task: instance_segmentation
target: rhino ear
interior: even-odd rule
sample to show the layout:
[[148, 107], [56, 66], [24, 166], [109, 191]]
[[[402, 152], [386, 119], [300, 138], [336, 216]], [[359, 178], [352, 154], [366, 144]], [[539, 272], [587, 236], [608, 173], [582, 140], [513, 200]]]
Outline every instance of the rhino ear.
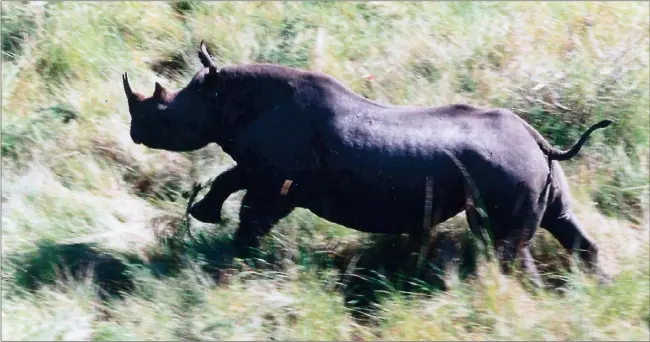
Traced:
[[200, 60], [204, 67], [215, 67], [216, 69], [216, 66], [212, 59], [212, 56], [210, 52], [205, 44], [206, 43], [202, 40], [200, 44], [200, 48], [198, 54], [198, 56]]

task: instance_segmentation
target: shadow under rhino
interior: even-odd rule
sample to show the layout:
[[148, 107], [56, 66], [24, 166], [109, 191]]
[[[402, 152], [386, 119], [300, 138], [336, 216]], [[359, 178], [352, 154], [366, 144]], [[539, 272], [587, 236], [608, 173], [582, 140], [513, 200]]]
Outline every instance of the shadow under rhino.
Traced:
[[4, 260], [15, 268], [15, 283], [20, 286], [29, 290], [36, 290], [46, 284], [51, 285], [62, 279], [84, 280], [91, 277], [99, 288], [99, 295], [104, 298], [118, 295], [124, 292], [129, 292], [133, 290], [134, 284], [125, 261], [120, 259], [109, 253], [101, 251], [95, 244], [86, 243], [60, 244], [50, 241], [40, 241], [37, 245], [35, 250], [28, 252], [11, 255]]
[[30, 290], [38, 290], [43, 284], [53, 284], [61, 279], [82, 281], [91, 278], [97, 287], [100, 299], [106, 300], [132, 293], [136, 288], [133, 269], [144, 268], [153, 276], [162, 280], [169, 277], [174, 277], [187, 270], [201, 271], [210, 275], [216, 286], [225, 285], [232, 274], [242, 276], [244, 270], [253, 270], [251, 277], [258, 276], [266, 271], [284, 272], [288, 263], [314, 269], [319, 273], [334, 271], [339, 274], [335, 290], [343, 295], [344, 303], [354, 318], [361, 323], [372, 324], [376, 306], [386, 294], [397, 291], [404, 293], [433, 293], [447, 289], [448, 271], [452, 269], [458, 279], [462, 280], [475, 273], [479, 248], [474, 238], [465, 229], [456, 232], [440, 231], [433, 234], [420, 267], [414, 267], [416, 261], [413, 254], [408, 252], [408, 237], [400, 235], [375, 235], [360, 243], [351, 243], [333, 248], [325, 246], [315, 246], [299, 251], [281, 246], [264, 246], [245, 259], [238, 259], [232, 245], [232, 238], [227, 234], [216, 235], [207, 233], [201, 233], [192, 238], [174, 236], [160, 239], [156, 251], [145, 256], [102, 250], [100, 246], [90, 243], [60, 244], [49, 241], [41, 241], [34, 251], [8, 256], [6, 260], [15, 270], [15, 281], [17, 285]]

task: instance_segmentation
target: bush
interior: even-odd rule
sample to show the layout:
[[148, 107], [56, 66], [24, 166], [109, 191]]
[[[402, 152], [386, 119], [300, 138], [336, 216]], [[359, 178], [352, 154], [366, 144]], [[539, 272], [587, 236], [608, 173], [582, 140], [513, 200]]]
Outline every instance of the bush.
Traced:
[[620, 148], [612, 150], [607, 162], [598, 171], [597, 177], [599, 185], [594, 192], [593, 196], [598, 208], [606, 214], [639, 224], [643, 222], [647, 217], [648, 204], [647, 200], [650, 188], [650, 184], [648, 170], [648, 159], [642, 155], [639, 158], [636, 154], [629, 155]]

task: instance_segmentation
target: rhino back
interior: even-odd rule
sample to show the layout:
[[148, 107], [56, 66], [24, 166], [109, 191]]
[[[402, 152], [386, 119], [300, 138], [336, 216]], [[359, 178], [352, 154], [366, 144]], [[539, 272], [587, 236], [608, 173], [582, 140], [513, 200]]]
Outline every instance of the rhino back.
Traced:
[[458, 111], [451, 106], [434, 109], [385, 109], [377, 112], [357, 113], [337, 116], [326, 126], [326, 132], [322, 134], [324, 148], [323, 153], [327, 156], [328, 166], [334, 169], [344, 169], [360, 173], [366, 178], [375, 178], [381, 173], [398, 177], [406, 172], [409, 178], [415, 177], [422, 178], [427, 176], [444, 177], [455, 170], [446, 153], [451, 153], [464, 162], [475, 164], [480, 161], [471, 159], [480, 159], [486, 166], [491, 165], [503, 171], [521, 173], [522, 177], [528, 171], [520, 165], [527, 163], [534, 166], [544, 165], [544, 158], [532, 137], [514, 121], [502, 114], [472, 110]]

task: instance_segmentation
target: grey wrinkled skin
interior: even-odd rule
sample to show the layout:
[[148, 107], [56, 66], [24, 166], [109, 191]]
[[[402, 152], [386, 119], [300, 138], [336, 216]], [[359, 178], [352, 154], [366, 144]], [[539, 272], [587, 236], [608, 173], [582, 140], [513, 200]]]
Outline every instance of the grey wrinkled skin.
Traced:
[[[240, 211], [240, 225], [233, 241], [240, 247], [256, 247], [260, 237], [267, 233], [275, 223], [297, 207], [305, 208], [326, 220], [365, 232], [382, 233], [408, 233], [417, 244], [428, 233], [423, 229], [425, 181], [429, 176], [433, 183], [432, 227], [465, 210], [471, 229], [479, 235], [486, 229], [504, 261], [509, 262], [521, 254], [525, 270], [536, 273], [527, 245], [539, 225], [548, 230], [569, 250], [577, 249], [592, 270], [599, 272], [597, 246], [580, 225], [571, 211], [567, 182], [559, 163], [576, 155], [592, 131], [608, 126], [612, 121], [604, 120], [590, 127], [570, 150], [562, 151], [553, 147], [534, 129], [518, 116], [505, 109], [486, 109], [465, 105], [451, 105], [432, 108], [383, 105], [359, 96], [328, 75], [269, 64], [240, 65], [217, 68], [203, 42], [198, 53], [203, 65], [186, 87], [178, 91], [170, 91], [157, 84], [153, 96], [147, 97], [132, 91], [125, 73], [123, 80], [131, 115], [131, 136], [134, 142], [153, 148], [174, 151], [192, 151], [216, 142], [236, 162], [235, 166], [217, 177], [207, 195], [192, 207], [191, 214], [202, 222], [219, 222], [222, 202], [237, 190], [247, 189]], [[286, 196], [280, 193], [285, 180], [293, 180]]]

